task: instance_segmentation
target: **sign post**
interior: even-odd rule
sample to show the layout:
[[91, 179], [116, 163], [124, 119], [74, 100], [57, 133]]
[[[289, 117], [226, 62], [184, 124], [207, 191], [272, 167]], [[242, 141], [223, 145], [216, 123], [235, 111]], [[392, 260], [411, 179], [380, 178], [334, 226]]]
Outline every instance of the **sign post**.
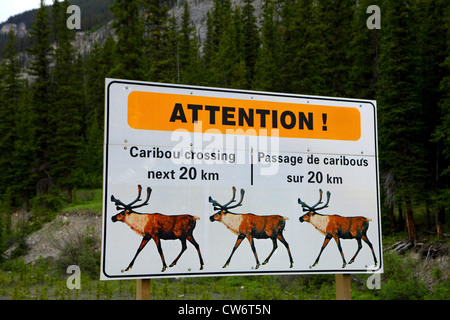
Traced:
[[151, 280], [149, 279], [137, 279], [136, 282], [136, 300], [150, 300], [151, 296]]
[[174, 277], [280, 274], [338, 274], [337, 279], [349, 279], [348, 273], [383, 273], [375, 101], [223, 89], [106, 79], [103, 226], [101, 280], [138, 279], [138, 292], [148, 291], [149, 284], [140, 279]]
[[351, 279], [349, 274], [336, 274], [335, 276], [335, 280], [336, 300], [351, 300]]

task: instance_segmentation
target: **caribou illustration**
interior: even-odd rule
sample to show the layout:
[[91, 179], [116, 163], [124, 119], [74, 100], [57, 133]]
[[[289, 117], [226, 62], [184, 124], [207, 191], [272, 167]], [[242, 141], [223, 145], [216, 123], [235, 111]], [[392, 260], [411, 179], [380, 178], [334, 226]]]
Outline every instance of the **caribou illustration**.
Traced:
[[113, 222], [120, 221], [125, 223], [134, 231], [143, 237], [140, 245], [133, 259], [125, 270], [126, 271], [131, 269], [138, 255], [148, 242], [153, 239], [155, 242], [162, 261], [163, 267], [161, 272], [165, 271], [167, 267], [161, 245], [161, 240], [171, 240], [180, 239], [182, 246], [181, 252], [169, 266], [173, 267], [187, 248], [186, 241], [187, 239], [197, 250], [200, 262], [200, 270], [203, 269], [204, 264], [198, 243], [194, 240], [193, 231], [196, 225], [196, 221], [201, 218], [187, 214], [179, 215], [166, 215], [158, 213], [139, 213], [133, 210], [142, 207], [148, 204], [152, 189], [148, 186], [146, 200], [141, 204], [135, 205], [140, 199], [142, 189], [141, 185], [138, 185], [138, 195], [136, 199], [130, 203], [126, 204], [112, 196], [110, 200], [116, 204], [116, 210], [122, 210], [111, 218]]
[[277, 248], [277, 239], [285, 245], [290, 259], [290, 268], [293, 268], [293, 261], [288, 244], [283, 235], [283, 231], [285, 226], [285, 222], [288, 218], [278, 215], [261, 216], [249, 213], [245, 214], [232, 213], [228, 210], [241, 206], [244, 196], [245, 191], [241, 188], [241, 200], [236, 204], [230, 205], [235, 202], [236, 188], [232, 186], [233, 195], [230, 201], [223, 205], [209, 197], [209, 201], [213, 206], [214, 210], [219, 210], [209, 218], [211, 222], [218, 221], [222, 222], [228, 229], [238, 236], [237, 240], [228, 259], [223, 267], [226, 268], [229, 264], [234, 253], [243, 240], [247, 238], [250, 243], [256, 262], [256, 270], [260, 265], [254, 243], [254, 239], [271, 239], [273, 243], [273, 249], [269, 255], [263, 263], [263, 265], [267, 264], [272, 255]]
[[308, 212], [299, 218], [300, 222], [309, 222], [321, 233], [326, 236], [318, 256], [312, 267], [316, 266], [324, 249], [332, 238], [336, 241], [340, 253], [343, 261], [343, 269], [347, 265], [340, 243], [340, 239], [356, 239], [358, 244], [358, 249], [348, 264], [352, 264], [362, 247], [361, 240], [364, 240], [370, 248], [372, 252], [375, 264], [376, 267], [377, 261], [372, 245], [367, 236], [367, 232], [371, 219], [360, 216], [350, 217], [344, 217], [337, 215], [323, 215], [316, 212], [328, 207], [331, 193], [327, 191], [327, 202], [322, 207], [316, 207], [322, 203], [322, 190], [319, 188], [320, 197], [319, 201], [313, 206], [309, 206], [298, 197], [298, 203], [303, 207], [303, 211]]

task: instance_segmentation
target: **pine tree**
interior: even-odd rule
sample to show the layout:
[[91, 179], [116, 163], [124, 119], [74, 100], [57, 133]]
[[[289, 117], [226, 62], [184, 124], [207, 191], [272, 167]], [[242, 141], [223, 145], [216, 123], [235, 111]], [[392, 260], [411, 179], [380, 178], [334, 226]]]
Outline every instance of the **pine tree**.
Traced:
[[113, 27], [117, 36], [117, 40], [115, 52], [116, 57], [114, 69], [109, 73], [111, 77], [136, 80], [145, 80], [144, 64], [143, 37], [144, 28], [142, 20], [140, 16], [139, 8], [140, 0], [115, 0], [114, 4], [110, 7], [114, 17]]
[[[422, 143], [426, 146], [425, 155], [428, 176], [424, 181], [424, 196], [426, 199], [427, 209], [432, 200], [437, 199], [437, 211], [436, 222], [439, 224], [442, 220], [444, 210], [440, 198], [440, 191], [446, 183], [441, 174], [446, 162], [442, 154], [443, 145], [441, 141], [433, 139], [433, 133], [439, 125], [442, 114], [440, 113], [439, 104], [444, 98], [445, 92], [440, 90], [440, 82], [445, 76], [445, 59], [447, 55], [446, 46], [448, 37], [444, 15], [449, 6], [447, 1], [422, 1], [415, 2], [413, 19], [417, 22], [415, 54], [418, 67], [414, 70], [417, 78], [416, 84], [423, 114], [426, 115], [424, 134], [422, 137]], [[431, 228], [431, 215], [427, 214], [427, 225]]]
[[440, 82], [440, 87], [439, 87], [443, 97], [439, 102], [440, 114], [440, 125], [436, 129], [435, 135], [437, 140], [442, 142], [442, 153], [447, 161], [447, 165], [442, 167], [442, 174], [448, 177], [450, 174], [449, 160], [450, 162], [450, 17], [450, 5], [446, 9], [445, 21], [446, 29], [446, 56], [442, 64], [444, 71], [444, 75]]
[[442, 25], [438, 24], [442, 29], [442, 35], [446, 39], [441, 44], [445, 46], [443, 53], [444, 58], [440, 65], [442, 74], [439, 85], [439, 95], [441, 98], [438, 102], [439, 119], [433, 133], [433, 140], [437, 145], [437, 154], [436, 183], [437, 191], [436, 216], [435, 220], [439, 239], [443, 239], [443, 234], [442, 226], [445, 222], [445, 209], [450, 207], [450, 116], [450, 5], [444, 1], [437, 1], [437, 7], [440, 11]]
[[110, 64], [112, 59], [114, 62], [114, 51], [115, 43], [112, 37], [108, 37], [101, 47], [98, 43], [95, 43], [92, 51], [87, 59], [85, 71], [85, 98], [88, 109], [84, 116], [85, 130], [84, 128], [85, 143], [80, 152], [81, 161], [77, 179], [82, 187], [100, 187], [102, 184], [103, 164], [103, 147], [104, 125], [104, 104], [105, 78], [110, 76], [111, 67]]
[[[213, 10], [213, 17], [217, 15], [217, 11], [221, 13], [224, 20], [227, 19], [229, 22], [223, 25], [212, 26], [213, 36], [206, 36], [213, 40], [214, 30], [221, 30], [222, 34], [216, 48], [211, 50], [212, 56], [208, 58], [209, 64], [208, 70], [210, 75], [209, 77], [212, 86], [231, 88], [249, 89], [251, 84], [248, 81], [248, 74], [244, 50], [244, 35], [241, 11], [237, 5], [233, 11], [224, 0], [225, 7], [220, 7], [217, 9]], [[226, 10], [228, 7], [231, 11], [229, 12]], [[216, 20], [212, 19], [213, 23]]]
[[14, 138], [13, 125], [15, 120], [14, 117], [14, 111], [18, 96], [19, 85], [17, 60], [15, 56], [15, 45], [14, 47], [15, 38], [14, 31], [11, 29], [9, 33], [9, 39], [5, 49], [6, 53], [0, 71], [0, 144], [3, 150], [8, 150], [8, 152], [3, 152], [0, 156], [0, 194], [4, 194], [11, 178], [11, 151], [13, 150], [14, 142]]
[[[203, 54], [205, 65], [205, 67], [208, 72], [207, 78], [210, 79], [213, 77], [217, 77], [213, 68], [213, 62], [217, 55], [219, 49], [219, 45], [223, 36], [225, 30], [230, 23], [232, 10], [230, 0], [214, 0], [214, 5], [212, 9], [208, 12], [207, 17], [207, 30], [206, 39], [203, 48]], [[210, 85], [218, 85], [216, 83]]]
[[144, 24], [145, 28], [145, 52], [148, 59], [147, 64], [147, 80], [154, 81], [168, 82], [177, 74], [170, 71], [176, 68], [176, 52], [174, 56], [172, 50], [173, 50], [171, 41], [173, 40], [173, 23], [170, 29], [169, 24], [168, 7], [160, 0], [145, 0], [143, 9], [145, 18]]
[[32, 116], [27, 85], [27, 82], [21, 77], [20, 72], [21, 72], [18, 58], [15, 48], [16, 38], [12, 29], [9, 35], [9, 40], [5, 48], [5, 55], [0, 68], [0, 144], [5, 151], [0, 156], [0, 193], [6, 205], [11, 208], [24, 205], [25, 209], [29, 199], [35, 194], [35, 178], [32, 172], [34, 162], [33, 155]]
[[416, 67], [413, 54], [413, 47], [414, 43], [410, 30], [413, 22], [409, 19], [411, 15], [411, 5], [406, 6], [402, 3], [386, 1], [383, 8], [383, 22], [380, 55], [380, 89], [377, 94], [379, 116], [378, 118], [380, 153], [380, 166], [382, 171], [392, 171], [401, 199], [405, 205], [409, 237], [412, 242], [416, 239], [415, 226], [412, 203], [417, 196], [423, 194], [423, 188], [422, 184], [426, 172], [424, 159], [425, 151], [421, 138], [424, 133], [423, 113], [419, 101], [415, 85], [415, 79], [411, 71]]
[[82, 118], [81, 113], [84, 109], [82, 86], [80, 79], [82, 79], [80, 65], [77, 61], [74, 55], [74, 49], [71, 43], [75, 36], [74, 32], [66, 28], [66, 9], [69, 4], [67, 0], [64, 3], [54, 2], [53, 7], [54, 22], [56, 33], [56, 41], [57, 47], [55, 51], [55, 64], [53, 72], [54, 84], [54, 112], [51, 116], [50, 123], [55, 130], [55, 134], [52, 138], [50, 170], [51, 174], [60, 188], [66, 192], [68, 201], [72, 202], [72, 191], [75, 185], [74, 176], [73, 172], [75, 171], [80, 161], [78, 161], [79, 151], [82, 144], [81, 124]]
[[369, 17], [367, 13], [367, 9], [373, 2], [369, 0], [358, 1], [358, 5], [354, 7], [354, 13], [352, 21], [352, 37], [347, 55], [351, 65], [348, 82], [346, 84], [346, 90], [347, 96], [364, 99], [375, 99], [379, 77], [379, 62], [380, 36], [378, 28], [369, 29], [366, 24]]
[[163, 60], [159, 62], [160, 73], [158, 77], [158, 81], [170, 83], [176, 83], [180, 77], [179, 74], [179, 39], [177, 22], [175, 16], [169, 17], [168, 24], [167, 33], [166, 33], [162, 50], [163, 52]]
[[245, 63], [246, 71], [246, 81], [248, 84], [248, 89], [252, 87], [254, 82], [256, 65], [257, 57], [260, 45], [260, 41], [256, 18], [255, 15], [255, 9], [252, 4], [253, 0], [245, 0], [244, 2], [245, 4], [242, 10], [242, 18], [243, 46], [243, 58]]
[[281, 36], [279, 32], [280, 28], [279, 15], [276, 9], [276, 6], [273, 0], [266, 0], [263, 5], [262, 17], [261, 44], [257, 58], [255, 69], [255, 78], [254, 89], [259, 90], [280, 92], [284, 91], [281, 85], [281, 65], [280, 52]]
[[245, 63], [244, 52], [243, 28], [241, 16], [241, 12], [239, 7], [235, 7], [232, 14], [230, 23], [227, 25], [219, 45], [217, 58], [215, 61], [215, 74], [218, 76], [219, 86], [223, 87], [243, 89], [249, 88], [249, 84], [247, 80], [247, 67]]
[[348, 58], [349, 45], [351, 41], [352, 31], [351, 24], [355, 2], [350, 0], [339, 1], [319, 0], [317, 4], [317, 15], [315, 19], [318, 27], [312, 35], [321, 42], [321, 50], [317, 57], [321, 63], [315, 65], [315, 72], [320, 72], [320, 82], [316, 86], [316, 94], [331, 96], [345, 96], [345, 87], [348, 80], [348, 76], [351, 68], [351, 64]]
[[41, 0], [40, 7], [36, 12], [35, 19], [30, 32], [34, 45], [28, 50], [31, 55], [30, 73], [33, 77], [31, 86], [33, 115], [32, 124], [34, 141], [33, 143], [35, 162], [33, 170], [37, 177], [36, 190], [37, 194], [47, 194], [53, 185], [53, 181], [50, 175], [50, 142], [55, 133], [50, 124], [50, 118], [54, 110], [52, 100], [52, 94], [53, 90], [50, 69], [52, 49], [50, 43], [51, 32], [47, 8], [46, 8], [43, 0]]
[[282, 91], [288, 92], [314, 94], [322, 94], [323, 82], [322, 74], [326, 64], [324, 48], [325, 42], [321, 37], [324, 37], [325, 32], [318, 27], [324, 28], [319, 19], [318, 14], [320, 7], [316, 4], [309, 1], [284, 2], [281, 12], [281, 24], [282, 28], [280, 48], [281, 52], [280, 56], [281, 62], [279, 71], [281, 75]]
[[30, 200], [36, 193], [36, 181], [38, 181], [38, 173], [35, 166], [35, 149], [34, 142], [35, 140], [33, 126], [35, 125], [32, 104], [32, 96], [30, 88], [25, 81], [19, 103], [15, 107], [15, 112], [14, 130], [15, 134], [14, 147], [11, 157], [11, 165], [14, 169], [13, 176], [9, 183], [7, 193], [11, 200], [11, 204], [15, 206], [20, 206], [26, 209]]
[[22, 96], [24, 93], [24, 81], [21, 77], [19, 63], [15, 49], [15, 35], [14, 30], [10, 30], [9, 34], [9, 38], [5, 48], [5, 55], [0, 70], [0, 144], [5, 152], [0, 155], [0, 193], [8, 204], [15, 206], [17, 199], [21, 199], [24, 193], [27, 188], [20, 189], [17, 184], [23, 186], [20, 181], [16, 179], [17, 175], [28, 170], [31, 166], [31, 162], [25, 165], [17, 158], [16, 147], [16, 143], [22, 133], [17, 130], [17, 125], [25, 119], [20, 119], [18, 110], [23, 102]]
[[208, 84], [204, 81], [205, 75], [203, 68], [203, 63], [199, 52], [200, 48], [196, 34], [195, 26], [192, 23], [189, 10], [188, 1], [185, 1], [179, 34], [179, 40], [177, 60], [177, 64], [178, 68], [177, 72], [178, 76], [177, 82], [185, 84], [204, 85]]

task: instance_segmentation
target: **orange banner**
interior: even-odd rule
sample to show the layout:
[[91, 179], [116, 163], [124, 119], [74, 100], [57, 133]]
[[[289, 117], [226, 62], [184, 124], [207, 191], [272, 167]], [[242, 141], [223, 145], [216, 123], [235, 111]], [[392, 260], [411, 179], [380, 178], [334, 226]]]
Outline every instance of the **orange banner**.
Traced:
[[229, 134], [259, 135], [270, 136], [273, 129], [278, 129], [276, 136], [282, 137], [357, 141], [361, 137], [361, 122], [359, 108], [276, 102], [198, 96], [134, 91], [128, 95], [128, 123], [133, 129], [166, 131], [185, 130], [192, 132], [200, 127], [197, 123], [201, 123], [202, 132]]

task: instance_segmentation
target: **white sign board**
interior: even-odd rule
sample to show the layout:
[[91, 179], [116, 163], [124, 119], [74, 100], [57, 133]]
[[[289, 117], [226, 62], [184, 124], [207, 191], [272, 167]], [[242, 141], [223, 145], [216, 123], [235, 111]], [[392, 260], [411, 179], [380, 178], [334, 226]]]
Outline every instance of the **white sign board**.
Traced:
[[374, 101], [235, 90], [106, 79], [103, 230], [101, 279], [150, 278], [165, 277], [274, 274], [340, 273], [383, 272], [377, 146], [376, 105]]

